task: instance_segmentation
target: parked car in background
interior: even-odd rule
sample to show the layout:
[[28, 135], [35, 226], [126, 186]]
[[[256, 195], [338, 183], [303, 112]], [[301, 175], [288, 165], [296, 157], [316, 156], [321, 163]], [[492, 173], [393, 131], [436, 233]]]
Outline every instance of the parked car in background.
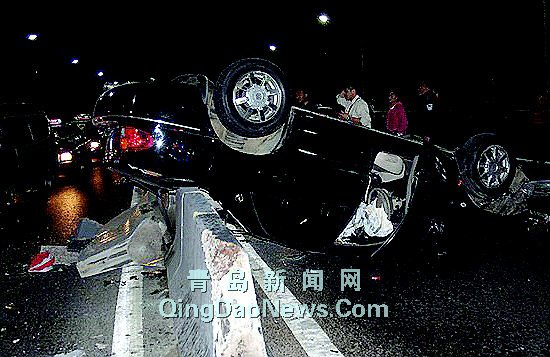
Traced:
[[100, 162], [103, 152], [101, 143], [100, 134], [95, 126], [92, 122], [89, 116], [77, 115], [69, 121], [63, 122], [59, 125], [52, 126], [52, 130], [57, 149], [57, 166], [61, 169], [85, 169], [89, 168], [95, 163]]
[[54, 175], [56, 156], [54, 141], [50, 131], [46, 114], [32, 105], [23, 103], [0, 104], [0, 162], [2, 166], [3, 173], [0, 177], [0, 211], [5, 211], [16, 201], [18, 196], [30, 192], [41, 191], [51, 187]]

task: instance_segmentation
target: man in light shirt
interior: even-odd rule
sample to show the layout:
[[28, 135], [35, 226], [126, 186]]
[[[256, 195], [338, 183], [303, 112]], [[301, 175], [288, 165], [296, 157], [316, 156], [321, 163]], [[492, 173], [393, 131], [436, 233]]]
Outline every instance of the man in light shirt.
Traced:
[[344, 110], [339, 115], [340, 120], [350, 121], [356, 124], [371, 128], [371, 118], [368, 105], [365, 100], [360, 97], [353, 86], [348, 86], [336, 97], [337, 103], [344, 107]]

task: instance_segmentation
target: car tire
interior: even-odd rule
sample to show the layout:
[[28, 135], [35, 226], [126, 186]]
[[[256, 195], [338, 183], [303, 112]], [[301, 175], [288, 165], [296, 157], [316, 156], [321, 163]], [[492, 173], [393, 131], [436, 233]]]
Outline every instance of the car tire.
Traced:
[[468, 193], [479, 200], [488, 201], [498, 198], [508, 191], [515, 176], [517, 165], [509, 150], [492, 134], [473, 136], [461, 149], [462, 160], [459, 164], [461, 173], [461, 177]]
[[253, 58], [240, 60], [227, 67], [219, 77], [214, 92], [214, 104], [220, 121], [229, 131], [247, 138], [256, 138], [266, 136], [275, 132], [288, 120], [289, 108], [287, 90], [283, 80], [283, 72], [274, 64], [266, 60]]

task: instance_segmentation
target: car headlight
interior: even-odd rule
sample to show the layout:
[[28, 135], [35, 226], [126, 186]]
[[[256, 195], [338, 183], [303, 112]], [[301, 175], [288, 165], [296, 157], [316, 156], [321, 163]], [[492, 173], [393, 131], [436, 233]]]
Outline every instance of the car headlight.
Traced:
[[63, 152], [59, 154], [58, 153], [58, 158], [59, 162], [63, 163], [66, 162], [71, 162], [73, 158], [73, 156], [71, 152]]
[[99, 148], [100, 147], [100, 143], [95, 141], [93, 141], [89, 143], [91, 151], [92, 150], [95, 150]]

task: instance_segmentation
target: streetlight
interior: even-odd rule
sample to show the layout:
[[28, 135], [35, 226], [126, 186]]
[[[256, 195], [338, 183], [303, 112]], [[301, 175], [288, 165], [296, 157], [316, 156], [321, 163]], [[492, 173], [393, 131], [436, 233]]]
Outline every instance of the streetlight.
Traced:
[[36, 34], [28, 34], [26, 37], [28, 40], [33, 41], [37, 40], [38, 39], [38, 35]]
[[330, 17], [325, 13], [321, 13], [317, 18], [319, 23], [322, 25], [328, 25], [330, 22]]
[[104, 76], [104, 72], [102, 71], [98, 71], [97, 74], [98, 77], [100, 77]]
[[78, 58], [75, 58], [71, 59], [71, 64], [75, 64], [75, 65], [79, 63], [79, 59]]
[[271, 44], [268, 46], [270, 51], [275, 52], [277, 50], [277, 46], [273, 44]]

